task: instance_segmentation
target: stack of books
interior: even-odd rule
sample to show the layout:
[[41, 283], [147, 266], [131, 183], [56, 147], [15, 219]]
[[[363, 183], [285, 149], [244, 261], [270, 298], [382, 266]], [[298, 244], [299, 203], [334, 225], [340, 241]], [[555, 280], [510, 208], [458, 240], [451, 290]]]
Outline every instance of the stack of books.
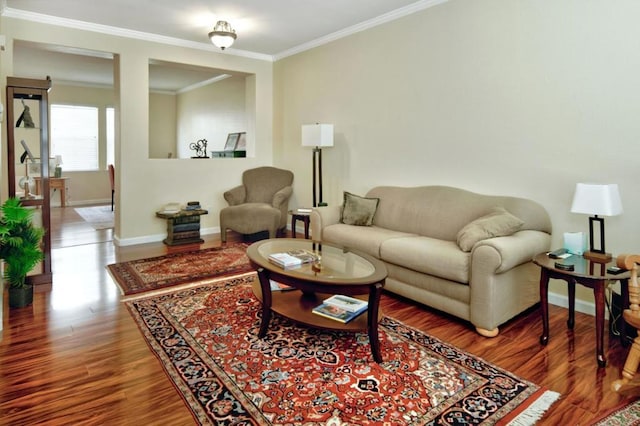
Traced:
[[193, 210], [200, 210], [201, 208], [199, 201], [189, 201], [187, 204], [185, 209], [188, 211]]
[[334, 295], [329, 298], [324, 300], [322, 304], [316, 307], [312, 311], [313, 313], [342, 323], [347, 323], [354, 319], [367, 310], [369, 303], [363, 300], [343, 295]]
[[277, 253], [270, 254], [268, 258], [271, 262], [279, 266], [284, 269], [288, 269], [298, 267], [306, 263], [310, 263], [315, 261], [319, 258], [315, 254], [309, 251], [302, 249], [297, 250], [292, 250], [287, 252]]

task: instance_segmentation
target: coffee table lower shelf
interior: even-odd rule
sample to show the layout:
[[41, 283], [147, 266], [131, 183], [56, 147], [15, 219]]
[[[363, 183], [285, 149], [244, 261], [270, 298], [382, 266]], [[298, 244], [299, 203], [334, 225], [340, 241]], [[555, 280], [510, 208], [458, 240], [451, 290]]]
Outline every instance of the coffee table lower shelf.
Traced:
[[[329, 293], [321, 293], [303, 294], [301, 290], [278, 291], [272, 291], [272, 301], [271, 310], [302, 325], [323, 329], [342, 331], [351, 331], [355, 332], [368, 330], [368, 313], [364, 312], [360, 315], [348, 323], [343, 323], [312, 313], [313, 308], [321, 304], [323, 300], [333, 295]], [[252, 286], [253, 292], [260, 302], [263, 302], [260, 283], [257, 279]], [[367, 295], [361, 295], [359, 296], [351, 296], [367, 301], [368, 299]], [[383, 315], [381, 310], [378, 311], [378, 322], [381, 320]]]

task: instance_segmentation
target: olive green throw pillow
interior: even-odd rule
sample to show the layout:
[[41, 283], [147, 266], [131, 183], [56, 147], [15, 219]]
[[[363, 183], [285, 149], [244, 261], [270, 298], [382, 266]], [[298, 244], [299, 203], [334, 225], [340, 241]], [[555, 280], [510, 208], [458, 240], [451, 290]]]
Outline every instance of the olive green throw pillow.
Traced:
[[501, 236], [508, 236], [519, 230], [523, 226], [524, 222], [501, 207], [495, 207], [492, 212], [473, 221], [468, 224], [459, 231], [457, 235], [457, 243], [463, 251], [469, 252], [477, 242], [486, 239]]
[[379, 202], [379, 198], [367, 198], [358, 196], [345, 191], [344, 194], [343, 207], [341, 221], [343, 224], [362, 226], [371, 226]]

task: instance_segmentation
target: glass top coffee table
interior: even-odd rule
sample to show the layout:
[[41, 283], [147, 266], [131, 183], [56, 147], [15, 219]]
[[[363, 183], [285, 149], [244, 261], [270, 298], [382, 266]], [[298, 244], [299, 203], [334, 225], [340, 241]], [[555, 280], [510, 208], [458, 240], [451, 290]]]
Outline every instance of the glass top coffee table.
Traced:
[[[247, 254], [251, 263], [258, 273], [259, 281], [253, 284], [253, 292], [262, 303], [262, 320], [258, 336], [262, 338], [266, 335], [272, 311], [302, 324], [320, 329], [350, 331], [367, 331], [374, 361], [382, 362], [378, 334], [378, 323], [382, 315], [379, 309], [380, 298], [387, 274], [386, 266], [380, 261], [364, 253], [328, 244], [315, 243], [309, 240], [279, 238], [259, 241], [248, 247]], [[312, 313], [313, 308], [321, 304], [323, 300], [335, 294], [348, 295], [369, 301], [367, 311], [349, 322], [343, 323]], [[302, 249], [319, 255], [321, 259], [320, 265], [309, 263], [290, 269], [285, 269], [269, 261], [270, 254], [287, 252]], [[293, 287], [293, 291], [271, 291], [270, 280]]]

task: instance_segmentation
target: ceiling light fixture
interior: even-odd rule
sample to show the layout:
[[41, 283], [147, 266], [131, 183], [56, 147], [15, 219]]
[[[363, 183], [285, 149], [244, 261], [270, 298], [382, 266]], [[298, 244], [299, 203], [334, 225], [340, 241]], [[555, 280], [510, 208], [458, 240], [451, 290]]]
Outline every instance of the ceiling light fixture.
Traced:
[[237, 37], [235, 30], [231, 26], [228, 22], [224, 21], [218, 21], [212, 31], [208, 35], [212, 43], [216, 46], [223, 50], [224, 50], [232, 45]]

